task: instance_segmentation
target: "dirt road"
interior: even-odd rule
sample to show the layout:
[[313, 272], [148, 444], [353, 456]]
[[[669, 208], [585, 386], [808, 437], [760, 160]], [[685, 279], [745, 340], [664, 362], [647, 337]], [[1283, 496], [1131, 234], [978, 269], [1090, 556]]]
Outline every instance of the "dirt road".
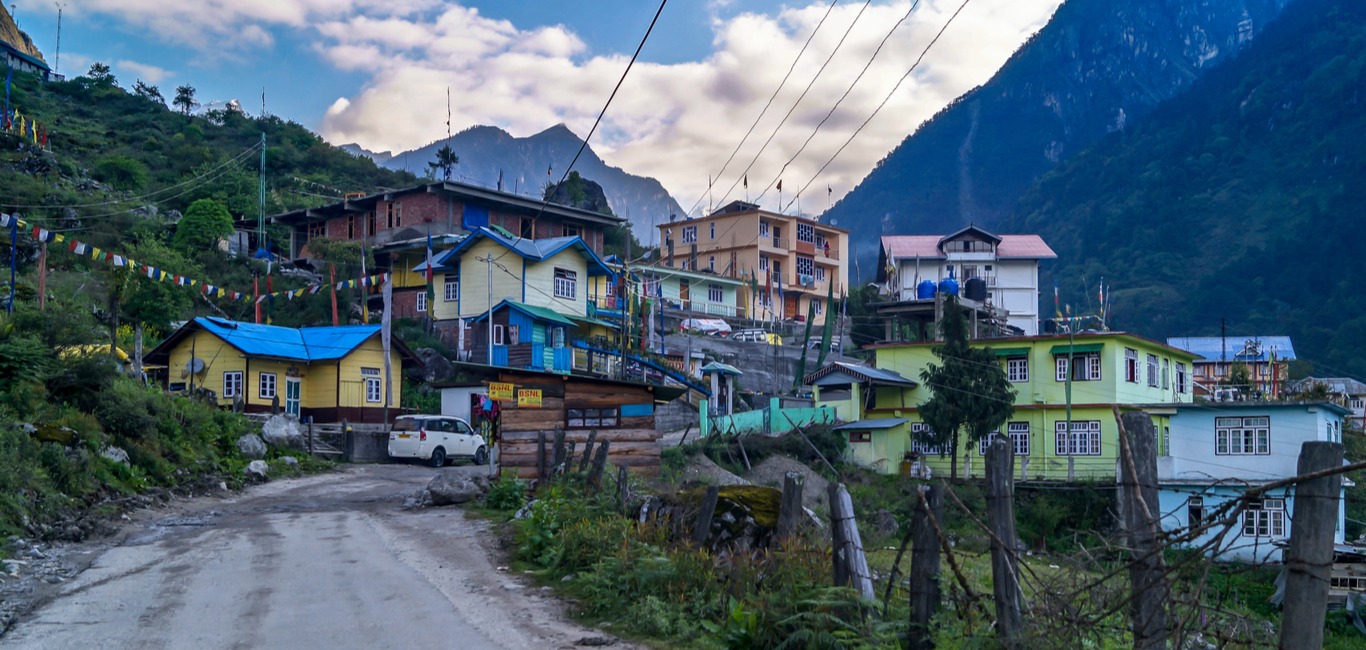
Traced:
[[[0, 647], [11, 648], [547, 648], [572, 647], [579, 639], [604, 635], [565, 621], [560, 604], [547, 593], [495, 566], [486, 524], [452, 508], [401, 509], [402, 497], [425, 485], [437, 470], [403, 465], [350, 466], [340, 473], [265, 484], [229, 500], [201, 499], [184, 511], [133, 527], [122, 542], [98, 555], [87, 569], [61, 587], [56, 597], [0, 637]], [[486, 471], [475, 467], [456, 467], [442, 471]]]

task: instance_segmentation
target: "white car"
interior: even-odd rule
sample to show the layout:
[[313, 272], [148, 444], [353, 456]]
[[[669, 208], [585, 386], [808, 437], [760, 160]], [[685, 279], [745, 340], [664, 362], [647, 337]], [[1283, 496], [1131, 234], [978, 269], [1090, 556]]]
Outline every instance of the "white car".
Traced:
[[450, 459], [469, 459], [479, 466], [488, 463], [488, 451], [482, 436], [476, 433], [466, 421], [458, 417], [434, 415], [405, 415], [395, 418], [389, 435], [388, 454], [392, 458], [425, 460], [435, 467], [443, 467]]

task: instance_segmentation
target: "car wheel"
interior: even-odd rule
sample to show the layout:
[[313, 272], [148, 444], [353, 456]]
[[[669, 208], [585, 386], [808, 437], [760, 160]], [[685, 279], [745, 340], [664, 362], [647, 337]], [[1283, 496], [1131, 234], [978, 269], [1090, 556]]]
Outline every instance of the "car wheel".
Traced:
[[487, 448], [481, 446], [476, 452], [473, 459], [474, 465], [486, 465], [489, 460]]
[[438, 468], [443, 467], [446, 463], [446, 455], [443, 448], [439, 447], [433, 450], [430, 460], [432, 466]]

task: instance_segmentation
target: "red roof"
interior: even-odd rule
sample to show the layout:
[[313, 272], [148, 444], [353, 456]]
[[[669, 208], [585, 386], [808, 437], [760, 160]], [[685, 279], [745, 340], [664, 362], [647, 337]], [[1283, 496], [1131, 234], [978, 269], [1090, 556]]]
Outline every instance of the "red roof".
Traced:
[[[882, 237], [882, 246], [889, 256], [894, 259], [912, 258], [941, 259], [947, 257], [938, 247], [942, 237], [937, 235], [890, 235]], [[1048, 259], [1057, 258], [1056, 253], [1037, 235], [999, 235], [1001, 241], [997, 248], [997, 259]]]

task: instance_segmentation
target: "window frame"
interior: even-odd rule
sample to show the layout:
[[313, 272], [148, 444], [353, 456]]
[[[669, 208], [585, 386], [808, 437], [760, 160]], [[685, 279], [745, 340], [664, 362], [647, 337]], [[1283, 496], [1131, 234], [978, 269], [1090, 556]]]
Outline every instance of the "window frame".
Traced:
[[1138, 383], [1138, 353], [1137, 349], [1125, 347], [1124, 350], [1124, 358], [1125, 362], [1124, 369], [1124, 373], [1125, 381], [1131, 383]]
[[493, 340], [492, 345], [497, 346], [506, 345], [505, 340], [505, 330], [503, 324], [493, 324], [492, 337]]
[[1176, 362], [1176, 388], [1178, 393], [1185, 393], [1189, 392], [1190, 386], [1190, 378], [1186, 363], [1182, 362]]
[[798, 222], [796, 225], [796, 241], [815, 244], [815, 229], [813, 224]]
[[910, 429], [910, 451], [916, 452], [924, 456], [935, 455], [942, 456], [942, 445], [934, 445], [932, 446], [917, 439], [915, 433], [927, 431], [933, 432], [933, 430], [929, 425], [922, 422], [912, 422]]
[[1232, 416], [1232, 417], [1215, 417], [1215, 455], [1220, 456], [1270, 456], [1270, 416]]
[[[1026, 421], [1007, 422], [1007, 433], [1011, 441], [1013, 454], [1017, 457], [1030, 456], [1030, 424]], [[992, 432], [986, 437], [978, 442], [978, 454], [984, 456], [986, 448], [1000, 435], [998, 430]]]
[[243, 396], [244, 372], [239, 370], [234, 371], [225, 371], [223, 374], [223, 392], [222, 396], [225, 398], [234, 398]]
[[682, 227], [681, 239], [684, 244], [690, 244], [697, 243], [697, 228], [694, 224], [693, 226], [686, 226]]
[[[1082, 362], [1080, 376], [1073, 372], [1072, 381], [1101, 381], [1103, 377], [1101, 362], [1102, 356], [1097, 352], [1088, 352], [1086, 353], [1076, 353], [1072, 355], [1075, 360]], [[1068, 366], [1068, 355], [1058, 353], [1055, 357], [1055, 382], [1067, 382]]]
[[722, 286], [719, 284], [708, 284], [708, 301], [714, 303], [724, 303], [724, 292]]
[[[1072, 420], [1069, 433], [1067, 420], [1056, 420], [1055, 425], [1055, 455], [1060, 457], [1075, 456], [1101, 456], [1103, 449], [1103, 430], [1100, 420]], [[1078, 442], [1078, 435], [1084, 436], [1082, 442]]]
[[1285, 505], [1285, 500], [1281, 498], [1262, 498], [1264, 499], [1249, 501], [1243, 513], [1242, 529], [1241, 533], [1243, 537], [1262, 538], [1286, 538]]
[[709, 222], [709, 240], [716, 240], [716, 226], [715, 222]]
[[428, 311], [427, 296], [425, 289], [424, 290], [416, 293], [415, 296], [415, 310], [420, 313], [425, 313]]
[[1205, 512], [1203, 496], [1192, 496], [1187, 498], [1187, 527], [1195, 527], [1201, 525], [1205, 520]]
[[1029, 356], [1009, 356], [1005, 360], [1007, 378], [1010, 383], [1029, 383]]
[[815, 268], [814, 258], [800, 255], [796, 257], [795, 270], [798, 275], [810, 275], [814, 277]]
[[382, 402], [382, 388], [381, 384], [382, 376], [380, 369], [376, 368], [361, 368], [360, 373], [364, 385], [365, 399], [366, 403], [378, 403]]
[[569, 300], [577, 300], [577, 271], [555, 267], [553, 270], [553, 291], [554, 297]]
[[[276, 398], [278, 394], [278, 380], [277, 373], [258, 372], [258, 395], [259, 399], [264, 399], [271, 400]], [[266, 390], [269, 386], [269, 391]]]
[[1162, 358], [1161, 381], [1161, 389], [1166, 390], [1170, 388], [1171, 371], [1169, 358]]
[[591, 429], [620, 428], [622, 419], [619, 406], [615, 407], [589, 407], [574, 406], [565, 408], [565, 429]]
[[443, 283], [443, 296], [445, 302], [455, 302], [459, 300], [459, 291], [460, 283], [458, 274], [453, 275], [449, 273], [445, 275]]
[[1159, 385], [1158, 371], [1159, 367], [1157, 355], [1150, 353], [1146, 355], [1145, 363], [1147, 386], [1157, 388]]

